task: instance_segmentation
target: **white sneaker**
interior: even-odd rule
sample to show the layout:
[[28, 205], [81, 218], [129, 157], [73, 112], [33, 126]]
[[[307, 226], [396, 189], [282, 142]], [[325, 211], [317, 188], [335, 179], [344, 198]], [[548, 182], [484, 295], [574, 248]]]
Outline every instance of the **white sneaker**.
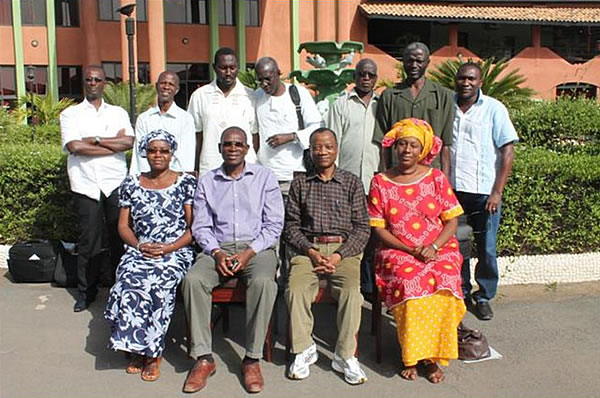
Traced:
[[365, 373], [361, 368], [359, 363], [356, 357], [352, 357], [346, 360], [343, 359], [335, 353], [333, 357], [332, 364], [332, 368], [336, 371], [344, 374], [344, 378], [346, 382], [352, 385], [356, 385], [364, 383], [367, 381], [367, 377]]
[[298, 380], [304, 379], [308, 377], [310, 373], [309, 366], [313, 364], [317, 361], [318, 357], [317, 348], [314, 342], [309, 347], [300, 353], [295, 355], [295, 358], [288, 370], [287, 378]]

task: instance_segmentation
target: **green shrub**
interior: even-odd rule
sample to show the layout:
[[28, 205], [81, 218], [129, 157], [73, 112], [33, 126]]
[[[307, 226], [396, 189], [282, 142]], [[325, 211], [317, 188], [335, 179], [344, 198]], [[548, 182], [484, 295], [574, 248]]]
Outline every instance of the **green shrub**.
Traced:
[[66, 171], [66, 156], [58, 145], [34, 144], [22, 144], [18, 145], [2, 145], [0, 152], [0, 242], [5, 243], [34, 238], [54, 238], [73, 241], [77, 238], [78, 232], [77, 219], [75, 214]]
[[511, 118], [523, 142], [529, 146], [546, 148], [560, 152], [572, 153], [579, 152], [594, 154], [600, 154], [600, 105], [597, 101], [581, 98], [575, 99], [565, 97], [552, 101], [541, 101], [531, 102], [526, 106], [511, 110]]
[[519, 145], [513, 171], [505, 190], [503, 201], [503, 217], [498, 238], [499, 253], [506, 255], [566, 253], [577, 253], [597, 251], [600, 246], [600, 162], [600, 156], [581, 154], [559, 154], [540, 148], [527, 148]]
[[32, 126], [19, 124], [10, 124], [3, 126], [0, 130], [0, 145], [21, 144], [50, 144], [59, 146], [61, 142], [60, 127], [56, 124], [52, 124]]

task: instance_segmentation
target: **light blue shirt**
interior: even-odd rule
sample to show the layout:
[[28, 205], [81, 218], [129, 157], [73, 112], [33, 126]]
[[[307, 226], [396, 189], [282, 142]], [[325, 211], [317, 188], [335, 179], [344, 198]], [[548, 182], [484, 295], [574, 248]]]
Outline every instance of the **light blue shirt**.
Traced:
[[490, 195], [498, 172], [501, 165], [501, 154], [500, 150], [504, 145], [518, 141], [518, 136], [510, 119], [506, 107], [499, 101], [480, 92], [478, 99], [464, 114], [455, 102], [455, 116], [453, 126], [453, 143], [451, 147], [451, 164], [450, 181], [455, 191]]

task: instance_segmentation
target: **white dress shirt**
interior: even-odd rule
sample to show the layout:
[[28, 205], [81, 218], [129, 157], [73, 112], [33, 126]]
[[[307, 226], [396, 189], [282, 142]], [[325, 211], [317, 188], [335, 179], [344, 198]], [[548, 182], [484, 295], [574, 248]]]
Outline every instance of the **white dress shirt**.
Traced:
[[134, 145], [130, 170], [130, 175], [137, 175], [143, 172], [147, 172], [151, 169], [146, 158], [140, 156], [138, 152], [138, 145], [145, 135], [155, 130], [161, 129], [170, 133], [175, 137], [177, 144], [177, 148], [172, 157], [170, 168], [175, 171], [182, 172], [187, 172], [194, 171], [195, 165], [196, 139], [196, 132], [193, 118], [189, 113], [172, 103], [166, 113], [161, 113], [160, 108], [156, 105], [142, 113], [137, 119], [135, 129], [136, 141]]
[[210, 83], [195, 90], [190, 99], [188, 111], [194, 119], [196, 131], [202, 133], [202, 146], [200, 154], [200, 176], [222, 164], [222, 157], [218, 150], [218, 145], [223, 131], [228, 127], [235, 126], [242, 128], [247, 134], [249, 150], [245, 160], [251, 163], [256, 163], [256, 155], [252, 142], [252, 135], [256, 133], [256, 120], [254, 108], [253, 92], [236, 79], [236, 84], [226, 97], [214, 80]]
[[[285, 84], [287, 90], [280, 96], [267, 95], [261, 88], [256, 91], [256, 111], [259, 128], [260, 144], [258, 155], [259, 162], [263, 165], [270, 168], [275, 174], [279, 181], [292, 181], [294, 171], [305, 171], [302, 161], [304, 149], [308, 149], [310, 136], [313, 131], [325, 124], [312, 97], [307, 89], [300, 85], [296, 85], [300, 96], [301, 110], [305, 129], [299, 130], [298, 118], [295, 106], [289, 94], [289, 84]], [[296, 132], [297, 140], [272, 148], [266, 142], [269, 137], [278, 134], [288, 134]]]
[[[97, 109], [85, 99], [81, 103], [69, 107], [62, 112], [60, 116], [61, 137], [63, 150], [68, 151], [66, 147], [68, 143], [88, 137], [98, 136], [102, 138], [116, 137], [120, 130], [125, 129], [126, 136], [135, 136], [127, 112], [120, 107], [108, 104], [103, 101], [101, 106]], [[99, 200], [102, 192], [107, 197], [118, 187], [126, 176], [127, 172], [126, 158], [122, 151], [111, 155], [97, 156], [76, 155], [69, 153], [67, 167], [71, 190], [95, 200]]]

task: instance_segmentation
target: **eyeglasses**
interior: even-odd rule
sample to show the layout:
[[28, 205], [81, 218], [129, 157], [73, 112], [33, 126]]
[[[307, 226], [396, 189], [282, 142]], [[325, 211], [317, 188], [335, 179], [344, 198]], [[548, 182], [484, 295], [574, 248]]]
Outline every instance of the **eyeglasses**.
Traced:
[[170, 149], [150, 149], [150, 148], [146, 150], [148, 154], [161, 154], [163, 155], [172, 153]]
[[365, 78], [363, 77], [372, 78], [376, 78], [378, 74], [366, 71], [362, 71], [358, 73], [359, 77]]
[[103, 78], [95, 77], [87, 77], [89, 78], [85, 78], [85, 81], [89, 83], [94, 82], [99, 83], [104, 81], [104, 79]]
[[242, 148], [246, 147], [246, 143], [239, 141], [226, 141], [222, 143], [222, 146], [226, 148], [234, 147], [237, 148]]

